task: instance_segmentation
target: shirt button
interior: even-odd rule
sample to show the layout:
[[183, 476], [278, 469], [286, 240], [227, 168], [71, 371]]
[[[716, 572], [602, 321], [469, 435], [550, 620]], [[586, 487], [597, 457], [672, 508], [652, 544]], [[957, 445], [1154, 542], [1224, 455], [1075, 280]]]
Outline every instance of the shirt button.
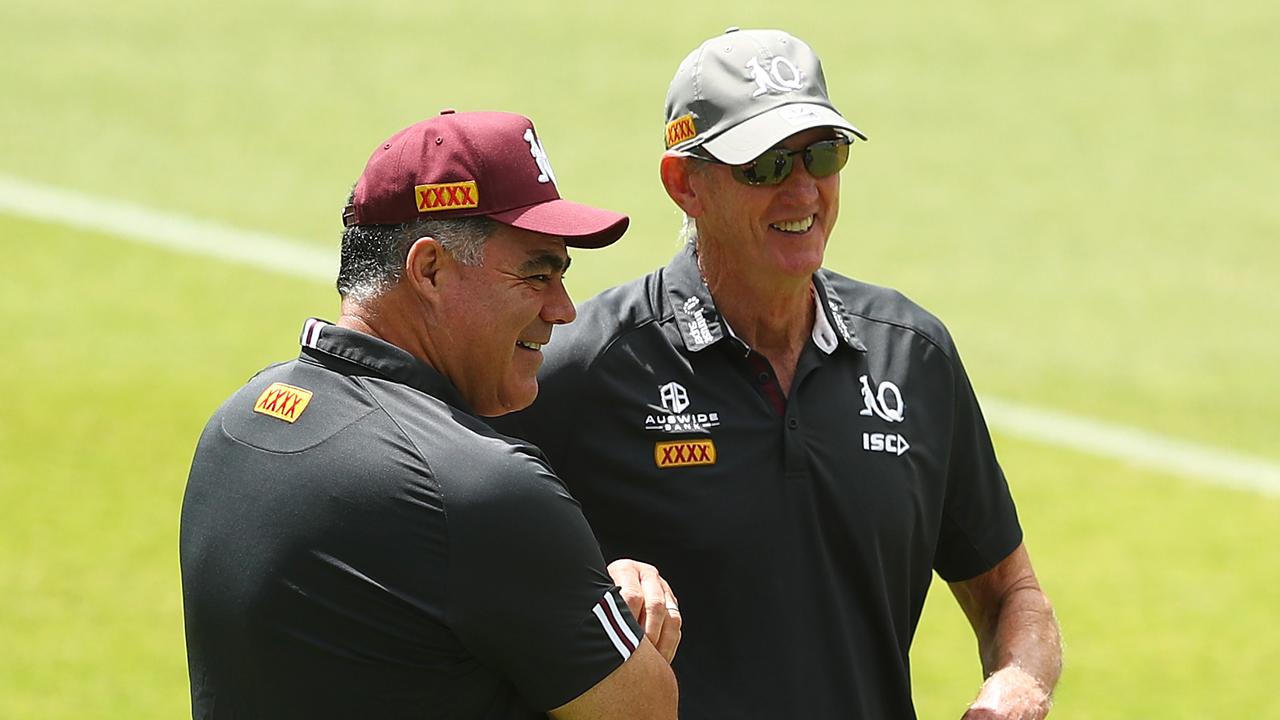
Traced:
[[770, 378], [770, 374], [767, 372], [761, 372], [758, 376], [758, 382], [763, 385], [769, 382]]
[[788, 427], [793, 430], [798, 428], [799, 424], [799, 420], [793, 417], [788, 419], [787, 423]]

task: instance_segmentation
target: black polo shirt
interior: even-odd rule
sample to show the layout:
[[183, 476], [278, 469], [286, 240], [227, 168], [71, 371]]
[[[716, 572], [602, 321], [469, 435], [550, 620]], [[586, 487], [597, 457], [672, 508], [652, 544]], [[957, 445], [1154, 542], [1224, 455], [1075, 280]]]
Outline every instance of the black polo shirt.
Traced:
[[558, 331], [547, 347], [539, 397], [530, 409], [504, 419], [498, 426], [538, 444], [581, 503], [608, 558], [631, 557], [657, 564], [681, 600], [685, 634], [674, 664], [681, 687], [681, 718], [913, 718], [908, 651], [934, 570], [949, 582], [969, 578], [992, 568], [1022, 541], [1015, 510], [975, 397], [949, 334], [938, 320], [899, 294], [821, 270], [812, 278], [818, 317], [785, 399], [766, 360], [730, 334], [698, 272], [694, 252], [685, 249], [666, 268], [583, 303], [575, 323]]
[[627, 660], [642, 634], [606, 573], [598, 546], [577, 505], [534, 447], [500, 435], [472, 413], [446, 378], [404, 351], [367, 335], [312, 319], [306, 325], [299, 359], [264, 369], [218, 410], [199, 439], [181, 517], [181, 565], [193, 713], [196, 718], [533, 718], [582, 694]]

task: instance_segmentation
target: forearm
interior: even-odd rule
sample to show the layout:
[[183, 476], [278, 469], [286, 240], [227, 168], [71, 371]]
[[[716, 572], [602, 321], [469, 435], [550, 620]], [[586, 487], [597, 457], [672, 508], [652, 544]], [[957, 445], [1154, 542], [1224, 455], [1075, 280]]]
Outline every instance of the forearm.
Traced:
[[972, 579], [951, 584], [951, 588], [975, 631], [981, 662], [986, 680], [978, 697], [965, 715], [965, 720], [1010, 719], [1038, 720], [1048, 714], [1052, 694], [1062, 670], [1062, 658], [1060, 632], [1052, 607], [1037, 581], [1024, 548], [1020, 546], [1007, 558], [990, 571]]
[[1014, 588], [1003, 600], [995, 614], [977, 634], [981, 660], [985, 677], [1007, 668], [1015, 667], [1030, 675], [1047, 693], [1051, 693], [1061, 673], [1062, 659], [1060, 632], [1052, 607], [1042, 590], [1032, 581], [1028, 586]]

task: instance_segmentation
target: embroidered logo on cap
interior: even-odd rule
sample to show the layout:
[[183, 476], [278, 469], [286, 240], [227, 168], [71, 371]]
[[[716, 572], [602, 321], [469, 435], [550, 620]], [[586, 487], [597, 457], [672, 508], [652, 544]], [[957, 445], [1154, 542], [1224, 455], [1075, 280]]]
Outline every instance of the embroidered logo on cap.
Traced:
[[259, 397], [253, 408], [254, 412], [264, 414], [291, 423], [295, 422], [305, 410], [310, 400], [314, 396], [312, 392], [305, 389], [281, 383], [273, 383], [265, 389]]
[[749, 73], [748, 79], [755, 81], [756, 89], [751, 96], [754, 98], [767, 94], [785, 94], [802, 89], [805, 85], [805, 78], [801, 70], [785, 56], [775, 56], [763, 66], [755, 56], [747, 62], [746, 67]]
[[692, 114], [686, 114], [672, 121], [666, 125], [665, 135], [666, 137], [666, 148], [669, 149], [675, 145], [695, 137], [696, 131]]
[[543, 147], [531, 128], [525, 130], [523, 137], [525, 141], [530, 144], [530, 152], [536, 163], [540, 173], [537, 177], [538, 183], [556, 183], [555, 177], [548, 158]]
[[701, 440], [661, 442], [655, 444], [654, 457], [657, 467], [664, 468], [694, 466], [715, 464], [717, 456], [715, 445], [711, 439], [699, 439]]
[[447, 210], [473, 208], [477, 207], [479, 203], [479, 193], [475, 181], [465, 181], [461, 182], [421, 185], [415, 186], [415, 194], [417, 201], [418, 212], [431, 212]]

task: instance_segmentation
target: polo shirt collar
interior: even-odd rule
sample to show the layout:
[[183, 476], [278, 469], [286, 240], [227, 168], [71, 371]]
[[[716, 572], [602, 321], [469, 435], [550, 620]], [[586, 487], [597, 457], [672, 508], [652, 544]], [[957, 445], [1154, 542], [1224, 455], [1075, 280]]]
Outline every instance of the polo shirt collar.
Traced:
[[453, 384], [435, 369], [401, 348], [359, 331], [334, 325], [318, 318], [309, 318], [305, 323], [300, 337], [301, 355], [337, 372], [347, 375], [370, 375], [409, 386], [470, 414], [475, 414]]
[[[859, 352], [868, 352], [866, 347], [854, 330], [853, 317], [846, 308], [843, 301], [835, 290], [823, 277], [821, 272], [813, 274], [814, 295], [818, 310], [815, 316], [815, 340], [817, 344], [818, 324], [824, 324], [827, 332], [834, 332], [846, 345]], [[828, 342], [832, 349], [827, 354], [834, 352], [834, 346]]]
[[[700, 273], [695, 249], [686, 245], [667, 267], [664, 274], [668, 302], [686, 349], [692, 352], [698, 352], [726, 338], [745, 347], [733, 334], [727, 323], [717, 310], [713, 298]], [[821, 277], [820, 272], [813, 275], [813, 295], [816, 307], [815, 320], [812, 336], [815, 343], [825, 354], [831, 354], [837, 347], [837, 338], [855, 350], [866, 353], [866, 348], [853, 330], [852, 319], [838, 295]]]
[[701, 276], [695, 250], [687, 244], [669, 264], [664, 274], [668, 299], [686, 348], [691, 352], [700, 351], [729, 336], [726, 326], [717, 310], [710, 292]]

